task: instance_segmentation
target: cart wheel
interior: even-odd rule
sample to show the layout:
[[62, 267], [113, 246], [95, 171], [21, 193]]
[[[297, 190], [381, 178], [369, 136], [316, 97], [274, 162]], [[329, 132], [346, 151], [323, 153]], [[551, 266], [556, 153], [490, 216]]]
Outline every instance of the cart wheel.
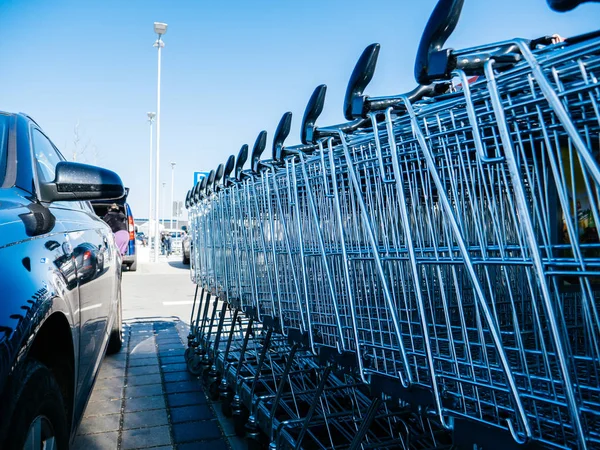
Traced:
[[202, 379], [203, 383], [207, 386], [210, 385], [211, 381], [210, 379], [211, 367], [210, 361], [205, 359], [205, 360], [201, 361], [202, 369]]
[[235, 395], [233, 399], [231, 405], [232, 413], [232, 417], [234, 424], [234, 428], [237, 436], [242, 437], [246, 436], [246, 424], [249, 417], [249, 412], [246, 408], [241, 402], [239, 396]]
[[218, 401], [219, 397], [219, 392], [218, 388], [219, 386], [219, 382], [215, 380], [211, 383], [210, 384], [208, 388], [209, 394], [210, 399], [213, 401]]
[[261, 450], [266, 448], [269, 441], [266, 435], [259, 429], [258, 425], [254, 416], [250, 416], [248, 421], [246, 425], [246, 431], [247, 445], [249, 450]]
[[198, 376], [202, 374], [202, 371], [204, 367], [201, 363], [200, 360], [200, 356], [198, 355], [194, 355], [191, 359], [187, 361], [187, 368], [189, 373], [195, 376]]
[[232, 418], [232, 412], [231, 403], [228, 398], [224, 400], [221, 400], [221, 410], [224, 416], [228, 418]]
[[[234, 428], [235, 432], [238, 437], [245, 437], [246, 433], [245, 424], [246, 426], [246, 421], [244, 417], [235, 414], [235, 411], [232, 411], [232, 417], [234, 424]], [[245, 412], [243, 411], [238, 411], [241, 412]], [[244, 415], [247, 416], [247, 413]]]
[[233, 390], [228, 387], [224, 378], [222, 380], [218, 388], [219, 396], [219, 400], [221, 403], [221, 409], [224, 416], [230, 418], [232, 417], [232, 411], [231, 404], [233, 397]]
[[190, 360], [194, 353], [194, 349], [192, 347], [188, 347], [185, 351], [184, 354], [184, 358], [186, 362], [186, 363]]

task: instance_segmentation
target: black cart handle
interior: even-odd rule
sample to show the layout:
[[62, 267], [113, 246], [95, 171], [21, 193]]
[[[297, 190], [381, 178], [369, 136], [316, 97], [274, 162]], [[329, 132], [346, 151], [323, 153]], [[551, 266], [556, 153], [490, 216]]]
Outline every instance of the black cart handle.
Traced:
[[547, 0], [549, 7], [554, 10], [560, 12], [564, 12], [569, 11], [584, 3], [592, 2], [596, 3], [600, 2], [600, 0]]
[[289, 135], [291, 129], [292, 117], [292, 112], [285, 112], [279, 122], [273, 137], [272, 154], [272, 159], [276, 162], [280, 162], [283, 158], [283, 146], [284, 142]]
[[306, 145], [315, 144], [315, 139], [314, 132], [316, 127], [315, 122], [322, 112], [323, 110], [327, 87], [324, 83], [315, 89], [309, 100], [303, 117], [301, 131], [301, 142]]
[[236, 160], [235, 171], [235, 177], [237, 181], [241, 181], [241, 178], [243, 167], [247, 160], [248, 156], [248, 144], [243, 144], [239, 152]]
[[253, 173], [257, 174], [259, 171], [259, 166], [260, 158], [266, 147], [267, 132], [263, 129], [258, 135], [252, 150], [251, 159], [251, 169]]
[[353, 106], [355, 99], [362, 98], [364, 90], [371, 81], [373, 77], [380, 50], [380, 45], [376, 43], [370, 45], [364, 50], [356, 64], [349, 80], [344, 100], [344, 115], [347, 120], [352, 120], [360, 116], [354, 114]]
[[230, 176], [235, 166], [235, 157], [234, 155], [230, 155], [227, 161], [226, 160], [223, 176], [223, 185], [228, 187], [231, 183]]
[[[414, 73], [415, 78], [418, 84], [423, 85], [429, 84], [435, 79], [439, 79], [438, 70], [439, 64], [443, 63], [444, 55], [447, 59], [452, 51], [449, 49], [442, 51], [443, 46], [456, 27], [464, 4], [464, 0], [439, 0], [430, 17], [421, 38], [417, 53], [415, 64]], [[446, 69], [446, 72], [453, 70], [454, 66]]]

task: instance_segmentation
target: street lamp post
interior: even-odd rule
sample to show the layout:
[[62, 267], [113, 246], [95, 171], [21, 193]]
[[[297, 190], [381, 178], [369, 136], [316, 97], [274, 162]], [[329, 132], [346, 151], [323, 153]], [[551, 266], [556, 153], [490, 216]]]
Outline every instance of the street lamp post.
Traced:
[[[161, 83], [161, 51], [164, 46], [164, 42], [162, 40], [162, 36], [167, 32], [167, 24], [158, 22], [154, 22], [154, 32], [159, 36], [153, 46], [158, 49], [158, 65], [157, 88], [157, 100], [156, 123], [156, 159], [155, 163], [156, 177], [155, 181], [156, 185], [155, 212], [155, 232], [156, 242], [155, 246], [157, 248], [159, 231], [159, 209], [160, 205], [159, 200], [159, 187], [160, 177], [159, 172], [160, 150], [160, 120], [161, 116], [160, 111], [160, 105], [161, 97], [160, 93]], [[158, 262], [158, 251], [154, 251], [154, 262]]]
[[166, 185], [166, 182], [162, 182], [161, 199], [161, 207], [162, 223], [163, 229], [165, 226], [165, 216], [164, 207], [166, 202], [165, 201], [164, 193]]
[[175, 162], [171, 162], [171, 192], [171, 199], [170, 206], [171, 204], [170, 223], [170, 228], [175, 228], [173, 227], [174, 205], [174, 171], [176, 164]]
[[[147, 114], [150, 127], [150, 141], [149, 164], [149, 190], [148, 221], [148, 242], [150, 246], [150, 249], [152, 249], [152, 234], [153, 228], [151, 228], [152, 222], [152, 195], [153, 185], [152, 180], [153, 176], [152, 169], [153, 145], [153, 124], [155, 119], [156, 113], [152, 112], [148, 112]], [[156, 241], [155, 239], [154, 251], [156, 251]]]

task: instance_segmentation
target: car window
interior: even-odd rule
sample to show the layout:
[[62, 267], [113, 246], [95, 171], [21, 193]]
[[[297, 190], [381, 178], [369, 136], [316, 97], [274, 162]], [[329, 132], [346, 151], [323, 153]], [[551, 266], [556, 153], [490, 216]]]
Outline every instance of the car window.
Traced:
[[5, 175], [6, 171], [7, 157], [7, 139], [9, 128], [9, 116], [0, 114], [0, 187], [4, 180]]
[[33, 131], [33, 142], [34, 154], [36, 162], [36, 168], [39, 181], [45, 183], [54, 181], [56, 166], [59, 162], [65, 160], [62, 156], [51, 143], [47, 137], [42, 134], [39, 130], [35, 129]]
[[[65, 160], [61, 153], [57, 150], [47, 137], [37, 129], [34, 129], [32, 137], [33, 141], [34, 159], [35, 157], [37, 175], [40, 183], [52, 182], [55, 178], [56, 165], [60, 162]], [[85, 209], [84, 202], [74, 201], [58, 201], [51, 204], [56, 207], [71, 209]]]

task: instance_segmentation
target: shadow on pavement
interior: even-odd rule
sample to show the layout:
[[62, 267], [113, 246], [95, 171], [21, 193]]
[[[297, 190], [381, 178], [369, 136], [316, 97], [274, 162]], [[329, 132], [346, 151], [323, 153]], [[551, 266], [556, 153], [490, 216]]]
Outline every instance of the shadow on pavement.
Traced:
[[183, 261], [168, 261], [168, 263], [170, 266], [175, 268], [189, 270], [190, 266], [189, 265], [185, 265], [181, 262]]

